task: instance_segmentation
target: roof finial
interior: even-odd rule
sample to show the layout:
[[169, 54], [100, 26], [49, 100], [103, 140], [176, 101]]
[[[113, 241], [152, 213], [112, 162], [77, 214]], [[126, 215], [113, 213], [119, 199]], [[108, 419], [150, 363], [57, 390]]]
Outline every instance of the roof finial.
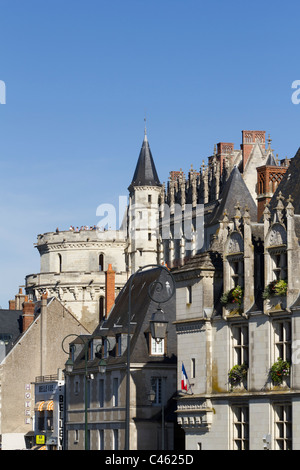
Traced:
[[147, 136], [146, 121], [146, 114], [145, 112], [144, 123], [145, 121], [144, 136], [144, 141], [147, 142]]

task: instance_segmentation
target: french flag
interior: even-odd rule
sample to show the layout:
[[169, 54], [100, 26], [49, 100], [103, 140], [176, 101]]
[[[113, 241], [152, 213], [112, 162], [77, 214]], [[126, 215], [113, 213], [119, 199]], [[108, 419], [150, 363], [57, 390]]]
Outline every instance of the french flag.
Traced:
[[183, 390], [187, 391], [188, 387], [188, 379], [186, 371], [183, 362], [182, 364], [182, 368], [181, 385], [181, 390]]

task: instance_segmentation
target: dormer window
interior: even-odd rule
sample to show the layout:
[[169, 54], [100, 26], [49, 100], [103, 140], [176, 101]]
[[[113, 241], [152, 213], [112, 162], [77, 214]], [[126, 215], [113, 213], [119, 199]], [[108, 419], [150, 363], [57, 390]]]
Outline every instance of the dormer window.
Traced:
[[151, 336], [151, 354], [154, 355], [164, 355], [164, 340], [162, 340], [159, 342], [158, 342], [153, 338]]
[[287, 278], [287, 256], [285, 248], [279, 251], [270, 249], [269, 251], [270, 253], [272, 272], [272, 280], [286, 280]]
[[238, 286], [239, 286], [243, 288], [244, 284], [244, 261], [242, 253], [241, 255], [235, 256], [228, 256], [228, 260], [230, 269], [230, 275], [231, 283], [230, 281], [231, 286], [229, 287], [234, 288]]

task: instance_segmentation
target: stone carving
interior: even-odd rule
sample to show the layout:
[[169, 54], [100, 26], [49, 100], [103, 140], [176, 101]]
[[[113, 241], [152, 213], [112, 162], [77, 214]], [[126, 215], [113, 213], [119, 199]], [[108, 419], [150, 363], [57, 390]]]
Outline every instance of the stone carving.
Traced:
[[282, 225], [278, 224], [272, 226], [272, 228], [269, 235], [269, 239], [267, 245], [268, 247], [284, 245], [287, 243], [287, 236], [285, 228]]
[[227, 247], [227, 253], [239, 253], [244, 251], [244, 245], [243, 240], [240, 234], [236, 232], [233, 232], [230, 237]]

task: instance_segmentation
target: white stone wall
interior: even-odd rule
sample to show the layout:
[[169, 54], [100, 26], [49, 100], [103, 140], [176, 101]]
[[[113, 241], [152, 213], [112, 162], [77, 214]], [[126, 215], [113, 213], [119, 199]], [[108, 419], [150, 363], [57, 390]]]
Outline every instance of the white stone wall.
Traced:
[[[127, 251], [129, 256], [129, 271], [133, 273], [141, 267], [150, 264], [157, 264], [158, 260], [158, 210], [159, 206], [158, 202], [161, 191], [161, 188], [156, 186], [136, 186], [130, 197], [128, 224], [128, 247]], [[150, 196], [151, 201], [148, 200]]]

